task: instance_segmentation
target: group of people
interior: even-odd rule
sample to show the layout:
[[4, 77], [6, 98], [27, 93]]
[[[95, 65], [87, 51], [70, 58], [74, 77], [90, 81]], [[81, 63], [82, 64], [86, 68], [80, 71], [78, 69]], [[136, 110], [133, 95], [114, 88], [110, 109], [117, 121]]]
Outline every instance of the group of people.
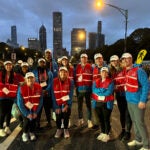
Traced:
[[[120, 114], [120, 121], [122, 130], [119, 136], [119, 140], [129, 140], [131, 136], [131, 128], [133, 123], [135, 135], [135, 140], [128, 143], [128, 146], [143, 145], [142, 150], [149, 150], [149, 146], [148, 135], [144, 120], [144, 116], [146, 105], [148, 98], [148, 76], [141, 66], [133, 63], [132, 55], [129, 53], [124, 53], [120, 58], [116, 55], [110, 56], [110, 64], [105, 64], [102, 54], [98, 53], [94, 55], [94, 59], [95, 63], [93, 64], [88, 63], [88, 56], [84, 52], [80, 57], [80, 63], [75, 68], [71, 65], [69, 63], [68, 57], [62, 55], [59, 66], [52, 58], [52, 53], [50, 49], [46, 49], [45, 52], [45, 58], [39, 58], [37, 67], [33, 70], [30, 69], [28, 63], [24, 62], [20, 63], [20, 71], [14, 72], [12, 61], [4, 61], [4, 69], [0, 71], [0, 136], [3, 137], [12, 132], [9, 127], [11, 116], [11, 110], [13, 103], [16, 103], [21, 113], [20, 121], [22, 121], [23, 129], [22, 140], [25, 142], [29, 140], [35, 140], [36, 136], [34, 132], [35, 127], [40, 128], [40, 120], [42, 112], [42, 108], [44, 108], [47, 121], [47, 126], [51, 128], [51, 109], [56, 115], [56, 122], [57, 130], [54, 138], [60, 138], [64, 132], [65, 139], [70, 137], [68, 126], [70, 120], [72, 100], [74, 91], [76, 91], [78, 108], [78, 126], [82, 126], [84, 124], [83, 107], [83, 101], [85, 100], [87, 111], [87, 124], [88, 128], [98, 129], [100, 127], [101, 129], [97, 139], [104, 142], [108, 142], [110, 138], [111, 125], [110, 120], [113, 108], [114, 100], [117, 100], [117, 103]], [[63, 123], [64, 129], [60, 128]], [[4, 121], [6, 121], [6, 125], [4, 128]]]

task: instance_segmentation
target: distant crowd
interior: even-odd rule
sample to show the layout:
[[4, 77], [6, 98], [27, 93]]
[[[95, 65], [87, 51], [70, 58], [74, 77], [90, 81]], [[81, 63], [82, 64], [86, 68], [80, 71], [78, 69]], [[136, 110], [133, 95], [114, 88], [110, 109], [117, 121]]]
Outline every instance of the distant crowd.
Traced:
[[[80, 62], [75, 66], [71, 65], [67, 56], [62, 56], [57, 63], [52, 57], [52, 51], [46, 48], [44, 58], [39, 58], [35, 68], [32, 67], [32, 63], [18, 60], [17, 64], [13, 64], [11, 60], [1, 61], [0, 64], [0, 137], [4, 137], [11, 133], [10, 126], [10, 122], [12, 115], [18, 120], [22, 129], [22, 142], [32, 141], [37, 139], [36, 130], [41, 128], [41, 119], [42, 111], [44, 108], [47, 123], [46, 126], [50, 130], [52, 127], [51, 121], [53, 118], [56, 122], [57, 129], [55, 134], [55, 138], [60, 138], [63, 134], [65, 139], [70, 137], [69, 128], [71, 125], [71, 120], [70, 120], [73, 95], [76, 94], [78, 107], [77, 111], [78, 115], [78, 126], [81, 127], [85, 123], [83, 111], [83, 103], [85, 100], [87, 111], [87, 127], [96, 130], [100, 129], [100, 133], [96, 139], [105, 142], [110, 142], [111, 121], [111, 114], [116, 100], [120, 115], [120, 118], [119, 118], [122, 130], [118, 137], [122, 141], [128, 141], [128, 146], [142, 145], [140, 150], [149, 150], [150, 148], [147, 129], [144, 119], [145, 111], [149, 93], [150, 86], [149, 77], [149, 72], [144, 70], [141, 64], [133, 63], [133, 59], [131, 53], [123, 53], [120, 59], [117, 55], [111, 55], [109, 64], [104, 63], [104, 59], [101, 53], [96, 53], [94, 56], [94, 63], [92, 64], [88, 62], [88, 55], [84, 53], [80, 55]], [[133, 124], [135, 140], [129, 141], [131, 137], [131, 128]]]

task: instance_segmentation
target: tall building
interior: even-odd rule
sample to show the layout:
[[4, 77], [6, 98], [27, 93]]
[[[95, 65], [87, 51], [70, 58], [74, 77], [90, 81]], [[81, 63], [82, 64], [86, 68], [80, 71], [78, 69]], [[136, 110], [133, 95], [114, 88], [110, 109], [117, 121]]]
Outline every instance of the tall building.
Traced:
[[40, 43], [38, 39], [36, 38], [28, 38], [28, 47], [29, 49], [40, 50]]
[[97, 33], [95, 32], [90, 32], [89, 35], [88, 39], [89, 37], [89, 49], [96, 49], [97, 39]]
[[11, 26], [11, 39], [12, 43], [17, 44], [17, 31], [16, 26]]
[[62, 56], [61, 51], [62, 53], [62, 31], [63, 33], [62, 29], [63, 31], [62, 26], [62, 13], [60, 12], [53, 12], [53, 54], [54, 58], [57, 58]]
[[44, 52], [44, 51], [47, 47], [47, 40], [46, 33], [46, 29], [44, 25], [42, 25], [39, 30], [39, 39], [41, 51]]
[[20, 47], [19, 46], [19, 44], [17, 42], [17, 29], [15, 25], [13, 26], [11, 26], [11, 40], [9, 39], [7, 40], [7, 44], [13, 47], [14, 48]]
[[71, 32], [71, 55], [75, 55], [73, 54], [78, 53], [82, 50], [85, 50], [86, 48], [86, 32], [84, 28], [73, 28]]
[[97, 42], [96, 47], [99, 48], [100, 48], [105, 45], [105, 36], [106, 35], [102, 34], [102, 21], [98, 21], [97, 32]]

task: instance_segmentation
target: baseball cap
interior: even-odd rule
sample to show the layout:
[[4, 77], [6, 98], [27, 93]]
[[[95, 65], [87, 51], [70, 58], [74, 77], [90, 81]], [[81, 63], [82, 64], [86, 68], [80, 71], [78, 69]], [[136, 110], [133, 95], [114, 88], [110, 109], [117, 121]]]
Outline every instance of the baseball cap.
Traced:
[[87, 54], [83, 53], [84, 54], [81, 54], [80, 58], [84, 57], [88, 58]]
[[22, 64], [23, 61], [21, 60], [16, 61], [20, 64]]
[[110, 61], [117, 60], [119, 60], [119, 57], [117, 55], [113, 55], [110, 57]]
[[12, 62], [10, 61], [6, 61], [5, 60], [4, 65], [8, 64], [12, 64]]
[[39, 60], [38, 58], [38, 63], [41, 62], [41, 61], [46, 62], [44, 58], [40, 58]]
[[33, 72], [28, 72], [27, 74], [26, 72], [25, 78], [31, 77], [35, 77]]
[[101, 53], [98, 53], [94, 55], [94, 59], [96, 59], [100, 57], [103, 57]]
[[131, 57], [132, 59], [132, 55], [129, 53], [123, 53], [121, 57], [122, 58], [127, 58]]
[[67, 59], [68, 60], [67, 56], [63, 56], [62, 55], [61, 60], [63, 59]]
[[60, 66], [59, 71], [63, 70], [67, 71], [69, 70], [65, 67], [61, 67]]
[[30, 65], [26, 62], [22, 62], [21, 67], [26, 66], [28, 67]]
[[105, 71], [109, 72], [108, 67], [102, 67], [100, 71], [103, 72], [101, 71]]
[[45, 53], [47, 52], [51, 53], [53, 52], [49, 49], [47, 49], [46, 48]]

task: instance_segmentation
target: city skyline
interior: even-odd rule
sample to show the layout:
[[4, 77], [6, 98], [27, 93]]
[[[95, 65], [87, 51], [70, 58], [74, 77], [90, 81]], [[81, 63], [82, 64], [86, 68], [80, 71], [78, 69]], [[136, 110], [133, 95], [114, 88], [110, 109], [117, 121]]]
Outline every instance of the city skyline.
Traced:
[[[102, 32], [105, 36], [105, 43], [109, 45], [114, 43], [119, 39], [124, 38], [124, 34], [125, 20], [123, 16], [118, 11], [113, 8], [106, 6], [102, 10], [96, 11], [93, 7], [94, 0], [81, 0], [83, 1], [78, 0], [74, 1], [66, 0], [61, 1], [59, 0], [52, 1], [52, 0], [36, 0], [31, 1], [27, 0], [25, 1], [21, 0], [17, 2], [9, 0], [7, 1], [1, 0], [1, 5], [0, 12], [1, 10], [0, 19], [1, 17], [0, 24], [1, 33], [0, 36], [0, 41], [5, 42], [10, 38], [11, 34], [11, 26], [16, 25], [17, 29], [17, 33], [18, 43], [21, 45], [27, 46], [27, 39], [31, 37], [39, 38], [39, 29], [42, 24], [46, 27], [47, 31], [47, 47], [53, 49], [53, 23], [52, 14], [54, 11], [58, 11], [62, 12], [63, 16], [63, 47], [66, 47], [69, 52], [71, 49], [71, 30], [74, 28], [84, 28], [87, 32], [87, 36], [89, 32], [97, 32], [97, 22], [101, 20], [103, 25]], [[110, 4], [115, 5], [124, 9], [128, 9], [129, 14], [128, 23], [128, 30], [127, 37], [136, 29], [141, 28], [150, 27], [150, 23], [149, 16], [150, 18], [149, 10], [150, 2], [146, 0], [140, 1], [134, 0], [130, 1], [128, 0], [124, 1], [116, 0], [105, 0], [105, 2]]]

